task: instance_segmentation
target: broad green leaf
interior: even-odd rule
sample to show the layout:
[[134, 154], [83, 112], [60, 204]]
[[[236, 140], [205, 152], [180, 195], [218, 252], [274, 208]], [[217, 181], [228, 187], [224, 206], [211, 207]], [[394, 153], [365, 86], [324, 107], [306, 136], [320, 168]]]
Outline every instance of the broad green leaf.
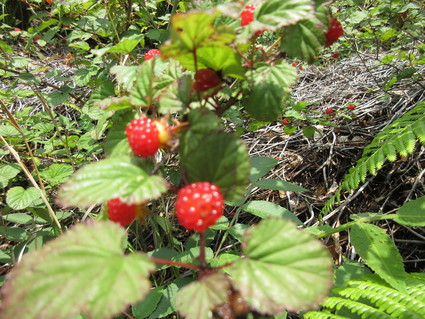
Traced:
[[234, 225], [230, 228], [229, 233], [230, 235], [240, 242], [242, 242], [243, 238], [243, 237], [245, 233], [249, 227], [249, 225], [245, 224], [238, 223]]
[[133, 86], [133, 84], [137, 77], [137, 73], [138, 67], [136, 66], [124, 66], [116, 65], [111, 68], [111, 74], [115, 75], [116, 78], [119, 84], [122, 85], [123, 89], [128, 90], [130, 90]]
[[299, 21], [298, 23], [285, 29], [285, 36], [282, 40], [281, 46], [281, 50], [286, 52], [289, 57], [301, 59], [310, 63], [313, 62], [325, 42], [324, 28], [319, 20], [313, 18], [313, 19]]
[[140, 40], [130, 39], [127, 38], [123, 39], [117, 44], [109, 49], [108, 52], [119, 53], [127, 54], [132, 52], [135, 48], [140, 42]]
[[65, 182], [68, 178], [74, 171], [73, 167], [71, 165], [65, 164], [53, 164], [49, 166], [47, 170], [42, 171], [41, 174], [42, 178], [46, 179], [52, 186]]
[[294, 222], [299, 225], [303, 224], [292, 212], [274, 203], [267, 201], [262, 201], [259, 200], [255, 201], [251, 201], [245, 204], [242, 208], [242, 210], [252, 214], [261, 218], [267, 218], [271, 217], [276, 218], [285, 218]]
[[98, 70], [99, 69], [91, 69], [79, 68], [75, 73], [74, 77], [74, 81], [77, 85], [78, 86], [82, 87], [87, 85], [90, 81], [93, 76], [97, 74]]
[[2, 318], [10, 318], [31, 319], [35, 318], [52, 319], [67, 319], [82, 312], [89, 317], [95, 319], [111, 318], [127, 308], [129, 304], [141, 300], [149, 291], [149, 273], [155, 269], [155, 265], [145, 256], [139, 253], [125, 254], [124, 249], [126, 238], [126, 231], [118, 225], [109, 221], [92, 221], [88, 223], [77, 225], [62, 236], [47, 243], [43, 248], [26, 254], [21, 261], [11, 272], [3, 288], [3, 301], [1, 307]]
[[[198, 69], [203, 68], [208, 68], [212, 69], [216, 71], [221, 71], [222, 75], [227, 75], [235, 77], [243, 77], [244, 70], [241, 65], [241, 60], [240, 55], [235, 50], [230, 47], [221, 45], [219, 46], [206, 46], [201, 48], [197, 50], [197, 57]], [[193, 68], [189, 68], [192, 70], [195, 69], [193, 63]], [[184, 66], [188, 67], [187, 65]]]
[[164, 288], [162, 287], [156, 287], [148, 293], [148, 294], [144, 299], [143, 301], [137, 304], [132, 306], [132, 312], [136, 319], [143, 319], [149, 316], [156, 308], [162, 296]]
[[412, 200], [408, 202], [401, 207], [399, 209], [394, 216], [394, 220], [399, 223], [404, 225], [413, 226], [425, 226], [425, 195], [415, 200]]
[[136, 74], [136, 79], [132, 88], [130, 92], [130, 100], [132, 104], [140, 106], [150, 106], [153, 102], [153, 98], [154, 92], [153, 88], [154, 72], [154, 68], [155, 58], [150, 60], [146, 61], [137, 69]]
[[185, 50], [191, 51], [201, 46], [215, 31], [213, 26], [213, 22], [215, 18], [214, 15], [204, 12], [191, 12], [187, 14], [177, 14], [172, 16], [171, 21], [171, 40], [176, 42]]
[[207, 319], [212, 317], [212, 311], [218, 306], [227, 302], [231, 287], [228, 278], [222, 273], [214, 273], [210, 275], [204, 276], [182, 288], [178, 293], [176, 299], [176, 307], [179, 312], [188, 319]]
[[253, 89], [248, 96], [243, 102], [246, 111], [254, 118], [258, 120], [267, 121], [273, 121], [277, 119], [281, 114], [283, 110], [283, 106], [282, 101], [284, 95], [281, 87], [268, 79], [265, 79], [264, 82], [255, 85]]
[[209, 227], [209, 229], [216, 230], [224, 230], [224, 231], [228, 229], [229, 225], [229, 221], [228, 221], [227, 217], [223, 216], [221, 216], [216, 222], [215, 224]]
[[112, 120], [113, 124], [109, 130], [105, 139], [104, 146], [105, 153], [107, 157], [128, 156], [132, 153], [125, 131], [126, 126], [128, 125], [130, 121], [134, 119], [134, 113], [129, 111], [123, 112], [117, 112], [113, 115]]
[[7, 124], [5, 125], [0, 125], [0, 136], [7, 137], [14, 137], [19, 136], [21, 135], [19, 131], [12, 125]]
[[274, 28], [267, 27], [267, 29], [274, 30], [285, 26], [294, 25], [297, 21], [311, 17], [314, 11], [312, 5], [311, 1], [307, 0], [269, 0], [262, 3], [256, 11], [255, 14], [255, 19], [260, 22], [269, 26], [273, 26]]
[[7, 239], [17, 242], [25, 241], [28, 237], [25, 228], [21, 227], [16, 227], [0, 226], [0, 232], [1, 236], [3, 236]]
[[273, 158], [261, 156], [251, 157], [251, 167], [250, 178], [252, 182], [254, 182], [258, 180], [265, 175], [278, 164], [279, 161]]
[[17, 164], [12, 163], [8, 164], [2, 165], [0, 167], [0, 188], [3, 188], [7, 186], [10, 179], [12, 179], [18, 175], [21, 170], [20, 166]]
[[87, 207], [93, 204], [100, 204], [112, 198], [118, 197], [128, 203], [141, 203], [153, 199], [158, 198], [167, 188], [165, 180], [158, 176], [149, 176], [143, 169], [138, 166], [129, 157], [119, 157], [115, 158], [109, 158], [87, 165], [75, 173], [68, 182], [63, 185], [59, 192], [58, 201], [62, 206], [74, 206]]
[[243, 196], [248, 185], [248, 180], [250, 169], [249, 158], [245, 144], [238, 138], [234, 135], [222, 132], [212, 132], [204, 136], [199, 142], [197, 147], [186, 148], [186, 152], [182, 153], [181, 165], [186, 174], [187, 178], [190, 183], [201, 181], [207, 181], [219, 186], [222, 193], [226, 201], [231, 201], [236, 200]]
[[397, 248], [391, 238], [387, 235], [385, 231], [379, 227], [372, 224], [361, 223], [357, 223], [352, 226], [350, 236], [351, 242], [360, 256], [369, 267], [383, 279], [396, 289], [402, 292], [406, 291], [405, 282], [399, 279], [405, 275], [404, 264], [403, 266], [402, 258]]
[[28, 214], [24, 213], [14, 213], [10, 214], [4, 215], [1, 217], [8, 222], [12, 223], [19, 224], [23, 225], [32, 223], [34, 220], [34, 218]]
[[358, 279], [364, 275], [371, 274], [371, 271], [363, 264], [359, 262], [352, 260], [346, 259], [342, 265], [338, 267], [335, 273], [335, 277], [334, 288], [341, 287], [345, 286], [347, 281], [352, 280]]
[[27, 190], [22, 187], [18, 186], [19, 187], [14, 187], [9, 190], [6, 195], [6, 202], [12, 209], [19, 210], [24, 209], [32, 205], [34, 201], [40, 198], [40, 191], [34, 187], [29, 187]]
[[244, 238], [244, 258], [237, 261], [228, 269], [235, 288], [240, 291], [243, 298], [255, 309], [262, 313], [269, 314], [278, 314], [284, 309], [294, 311], [303, 311], [318, 306], [327, 295], [332, 285], [332, 260], [324, 246], [307, 231], [299, 230], [294, 223], [283, 219], [266, 219], [247, 231]]
[[263, 179], [265, 180], [260, 180], [254, 183], [255, 186], [258, 187], [271, 190], [280, 190], [284, 191], [297, 192], [308, 191], [308, 190], [300, 186], [283, 180], [271, 179]]

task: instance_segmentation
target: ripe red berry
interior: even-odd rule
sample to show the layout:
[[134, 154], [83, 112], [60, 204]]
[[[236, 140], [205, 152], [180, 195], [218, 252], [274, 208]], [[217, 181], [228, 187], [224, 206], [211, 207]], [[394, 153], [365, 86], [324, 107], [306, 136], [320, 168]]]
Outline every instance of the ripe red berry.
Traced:
[[32, 39], [35, 41], [37, 41], [41, 39], [39, 36], [37, 36]]
[[122, 226], [126, 226], [132, 223], [136, 216], [137, 207], [133, 204], [129, 205], [123, 202], [119, 198], [115, 198], [108, 201], [107, 206], [108, 218], [112, 221], [121, 224]]
[[15, 28], [14, 31], [21, 31], [21, 29], [19, 28]]
[[332, 17], [330, 21], [330, 25], [329, 28], [325, 34], [326, 40], [326, 42], [325, 47], [329, 47], [331, 45], [341, 37], [344, 33], [344, 31], [340, 22], [334, 17]]
[[202, 233], [210, 226], [214, 225], [217, 220], [223, 215], [224, 205], [223, 200], [223, 196], [220, 191], [219, 187], [208, 182], [196, 182], [182, 188], [178, 191], [176, 205], [176, 215], [180, 224], [187, 229]]
[[144, 56], [144, 60], [146, 61], [151, 59], [155, 57], [156, 56], [160, 56], [160, 51], [157, 49], [152, 49], [148, 51]]
[[290, 64], [294, 67], [298, 66], [297, 65], [297, 63], [296, 62], [292, 62], [292, 64]]
[[328, 115], [333, 113], [334, 112], [333, 108], [329, 108], [325, 110], [325, 113]]
[[256, 4], [248, 4], [244, 9], [241, 14], [241, 26], [243, 27], [248, 25], [253, 22], [254, 18], [254, 13], [257, 6]]
[[289, 124], [289, 120], [287, 119], [283, 119], [282, 122], [283, 125], [285, 126]]
[[154, 155], [158, 150], [160, 146], [160, 141], [159, 132], [156, 123], [151, 119], [145, 117], [141, 117], [132, 121], [126, 128], [126, 132], [129, 144], [134, 153], [140, 156], [145, 158]]
[[46, 0], [47, 3], [50, 4], [54, 1], [52, 0]]
[[339, 54], [337, 53], [335, 53], [331, 56], [335, 59], [337, 59], [339, 56]]
[[353, 110], [355, 107], [355, 105], [351, 104], [350, 104], [346, 107], [350, 110]]
[[217, 73], [210, 69], [201, 69], [196, 72], [194, 77], [194, 81], [192, 86], [195, 91], [202, 92], [216, 87], [221, 84], [221, 81]]

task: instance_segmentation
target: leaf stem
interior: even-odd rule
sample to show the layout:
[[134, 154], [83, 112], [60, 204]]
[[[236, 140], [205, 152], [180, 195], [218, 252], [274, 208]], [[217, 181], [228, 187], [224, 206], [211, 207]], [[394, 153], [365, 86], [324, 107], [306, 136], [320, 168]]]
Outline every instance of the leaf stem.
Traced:
[[197, 265], [185, 263], [176, 262], [171, 260], [158, 258], [151, 257], [150, 260], [157, 264], [161, 264], [165, 265], [181, 267], [189, 269], [200, 270], [201, 267]]

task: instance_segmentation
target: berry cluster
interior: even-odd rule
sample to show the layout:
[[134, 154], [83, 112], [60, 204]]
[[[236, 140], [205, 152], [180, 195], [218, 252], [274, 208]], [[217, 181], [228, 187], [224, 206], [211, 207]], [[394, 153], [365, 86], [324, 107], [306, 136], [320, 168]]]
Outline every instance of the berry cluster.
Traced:
[[182, 188], [178, 191], [176, 205], [176, 215], [180, 224], [187, 229], [194, 230], [199, 233], [203, 232], [210, 226], [214, 225], [217, 220], [223, 215], [224, 205], [223, 200], [223, 196], [220, 191], [219, 187], [208, 182], [196, 182]]
[[112, 221], [118, 223], [123, 226], [126, 226], [132, 223], [136, 216], [137, 207], [133, 204], [129, 205], [123, 202], [119, 198], [115, 198], [108, 201], [107, 206], [108, 218]]
[[144, 56], [144, 60], [146, 61], [151, 59], [155, 57], [156, 56], [160, 56], [160, 51], [157, 49], [152, 49], [148, 51]]
[[[241, 26], [244, 27], [250, 24], [254, 21], [254, 14], [257, 7], [257, 4], [248, 4], [241, 13]], [[260, 30], [255, 33], [256, 37], [257, 36], [263, 33], [266, 30]]]
[[199, 92], [203, 92], [216, 87], [220, 85], [221, 81], [217, 73], [210, 69], [201, 69], [196, 72], [194, 77], [194, 81], [192, 87], [195, 91]]
[[325, 34], [326, 40], [325, 48], [326, 47], [328, 47], [338, 40], [338, 38], [342, 36], [344, 33], [344, 31], [340, 22], [334, 17], [332, 17], [330, 21], [330, 25], [329, 28]]

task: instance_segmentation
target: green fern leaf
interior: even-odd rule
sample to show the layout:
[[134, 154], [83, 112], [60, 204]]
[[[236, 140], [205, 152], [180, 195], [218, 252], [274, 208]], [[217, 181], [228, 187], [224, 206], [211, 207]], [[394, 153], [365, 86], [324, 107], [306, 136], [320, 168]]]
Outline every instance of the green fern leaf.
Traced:
[[351, 191], [356, 189], [360, 186], [360, 182], [364, 183], [369, 173], [374, 176], [382, 167], [386, 160], [393, 161], [397, 160], [397, 153], [401, 156], [406, 156], [414, 152], [418, 140], [425, 145], [425, 101], [419, 103], [410, 111], [406, 113], [401, 117], [393, 122], [377, 135], [368, 146], [366, 146], [361, 157], [357, 162], [355, 166], [351, 168], [333, 197], [328, 200], [321, 212], [321, 216], [332, 210], [336, 197], [340, 196], [342, 190]]
[[337, 315], [329, 313], [327, 313], [316, 311], [312, 311], [307, 313], [302, 317], [305, 319], [349, 319], [346, 317]]
[[334, 308], [338, 310], [345, 308], [349, 310], [354, 314], [360, 315], [360, 318], [388, 319], [394, 318], [377, 309], [364, 303], [358, 302], [351, 300], [338, 297], [328, 297], [324, 303], [323, 306], [331, 308]]

